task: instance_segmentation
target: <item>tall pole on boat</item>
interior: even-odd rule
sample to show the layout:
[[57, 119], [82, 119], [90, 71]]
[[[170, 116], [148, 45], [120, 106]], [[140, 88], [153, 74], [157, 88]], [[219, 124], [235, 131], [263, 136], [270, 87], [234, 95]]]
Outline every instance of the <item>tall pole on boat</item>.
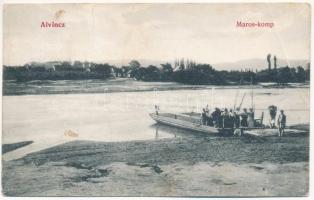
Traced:
[[253, 90], [253, 79], [251, 75], [251, 107], [254, 112], [254, 103]]
[[239, 109], [241, 109], [244, 98], [246, 95], [246, 93], [244, 93], [242, 97], [241, 101], [239, 105]]
[[214, 92], [215, 88], [213, 86], [211, 89], [211, 110], [215, 109], [214, 108], [214, 100], [215, 102], [214, 97]]
[[[240, 82], [238, 85], [238, 89], [237, 89], [235, 98], [233, 110], [237, 109], [236, 108], [237, 101], [239, 93], [240, 86]], [[241, 80], [240, 81], [241, 83]]]

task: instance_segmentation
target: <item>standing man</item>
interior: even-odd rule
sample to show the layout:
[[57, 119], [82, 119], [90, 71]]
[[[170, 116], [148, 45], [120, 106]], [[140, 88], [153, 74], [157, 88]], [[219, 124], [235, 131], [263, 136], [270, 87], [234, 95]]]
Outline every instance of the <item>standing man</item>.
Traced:
[[234, 118], [234, 126], [235, 128], [239, 128], [240, 126], [240, 108], [237, 108], [234, 112], [233, 114]]
[[245, 109], [244, 107], [243, 112], [241, 115], [241, 126], [244, 127], [248, 127], [248, 120], [247, 122], [248, 117], [248, 113], [246, 107]]
[[277, 107], [273, 105], [272, 105], [268, 107], [270, 116], [270, 128], [275, 128], [275, 120], [277, 112]]
[[286, 115], [285, 115], [283, 110], [281, 110], [279, 115], [278, 118], [277, 122], [278, 126], [279, 133], [279, 137], [282, 137], [283, 135], [286, 124]]
[[240, 108], [238, 108], [233, 112], [234, 124], [234, 136], [241, 136], [242, 134], [242, 129], [240, 129]]
[[223, 128], [228, 128], [229, 122], [230, 121], [229, 117], [229, 113], [227, 108], [225, 108], [223, 114], [222, 113], [222, 118]]
[[221, 114], [221, 112], [219, 108], [215, 108], [215, 110], [211, 115], [212, 120], [213, 118], [213, 122], [215, 127], [219, 127], [219, 121]]
[[254, 112], [252, 108], [250, 108], [248, 113], [248, 117], [247, 121], [248, 123], [248, 127], [253, 128], [255, 125], [254, 116]]
[[203, 111], [201, 115], [202, 122], [202, 126], [203, 125], [207, 126], [207, 118], [206, 111], [204, 108]]

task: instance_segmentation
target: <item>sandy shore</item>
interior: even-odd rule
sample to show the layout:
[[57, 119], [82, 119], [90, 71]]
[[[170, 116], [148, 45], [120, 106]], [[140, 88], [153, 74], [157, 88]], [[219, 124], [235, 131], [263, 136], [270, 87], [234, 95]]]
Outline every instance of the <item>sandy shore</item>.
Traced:
[[166, 139], [154, 141], [120, 142], [111, 143], [83, 141], [74, 141], [28, 155], [20, 159], [3, 163], [3, 194], [9, 196], [303, 196], [308, 194], [308, 174], [309, 146], [308, 136], [297, 137], [269, 138], [265, 141], [260, 141], [243, 137], [237, 138], [206, 137], [202, 138], [184, 138]]

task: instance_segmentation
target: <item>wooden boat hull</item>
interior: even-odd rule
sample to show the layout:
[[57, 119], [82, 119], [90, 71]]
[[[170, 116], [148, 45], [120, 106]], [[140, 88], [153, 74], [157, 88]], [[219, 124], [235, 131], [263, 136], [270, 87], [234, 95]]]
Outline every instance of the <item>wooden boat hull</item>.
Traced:
[[[210, 134], [225, 133], [227, 132], [232, 134], [234, 129], [225, 129], [202, 125], [199, 118], [195, 116], [191, 116], [184, 114], [180, 114], [162, 113], [158, 114], [154, 113], [149, 114], [156, 122], [167, 125], [188, 130]], [[259, 137], [275, 136], [278, 135], [278, 129], [274, 129], [262, 127], [240, 127], [241, 130], [244, 135]], [[284, 135], [298, 135], [305, 134], [309, 131], [287, 128]]]
[[184, 116], [179, 115], [175, 118], [167, 116], [166, 116], [162, 114], [151, 113], [150, 115], [156, 122], [167, 125], [184, 129], [189, 130], [205, 133], [215, 134], [219, 133], [219, 129], [218, 129], [214, 127], [205, 126], [199, 123], [195, 123], [184, 120], [179, 119], [183, 117]]

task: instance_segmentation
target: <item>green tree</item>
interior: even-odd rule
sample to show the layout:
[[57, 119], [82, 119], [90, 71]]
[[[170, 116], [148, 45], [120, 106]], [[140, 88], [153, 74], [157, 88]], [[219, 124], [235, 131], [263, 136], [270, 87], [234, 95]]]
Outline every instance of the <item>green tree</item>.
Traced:
[[277, 78], [277, 82], [281, 84], [290, 82], [292, 80], [291, 71], [290, 73], [290, 69], [287, 65], [286, 67], [280, 68], [278, 69]]
[[298, 82], [305, 82], [306, 78], [306, 73], [303, 67], [299, 66], [298, 65], [296, 72], [296, 78]]
[[111, 75], [112, 70], [112, 66], [111, 66], [108, 64], [95, 64], [95, 65], [91, 67], [91, 72], [93, 72], [97, 73], [101, 75], [105, 78], [106, 77], [110, 77]]
[[133, 70], [137, 69], [141, 67], [140, 63], [136, 60], [132, 60], [129, 64], [130, 68]]
[[146, 80], [149, 81], [159, 81], [160, 79], [160, 72], [159, 68], [155, 67], [157, 66], [149, 65], [146, 69]]
[[163, 81], [170, 81], [172, 78], [173, 69], [170, 63], [164, 63], [166, 64], [161, 64], [162, 69], [161, 70], [161, 74], [160, 74], [162, 82]]

